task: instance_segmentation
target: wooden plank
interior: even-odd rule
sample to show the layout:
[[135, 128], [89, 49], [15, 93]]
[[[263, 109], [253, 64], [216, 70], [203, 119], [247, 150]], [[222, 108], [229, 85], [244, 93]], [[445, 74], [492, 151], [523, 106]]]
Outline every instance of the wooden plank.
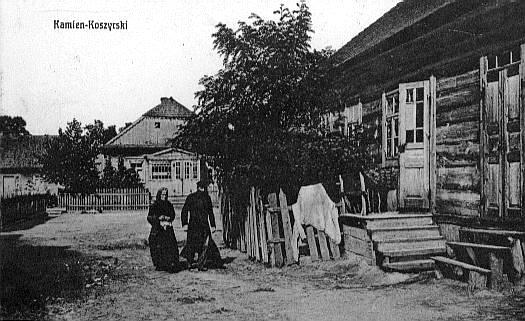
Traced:
[[319, 259], [318, 251], [313, 228], [312, 226], [307, 226], [306, 228], [307, 240], [310, 251], [310, 254], [312, 261], [318, 261]]
[[478, 139], [479, 123], [476, 121], [470, 121], [468, 122], [458, 123], [447, 126], [442, 126], [437, 128], [436, 137], [436, 144], [450, 144], [459, 143], [463, 141], [471, 141], [476, 142]]
[[449, 168], [445, 167], [441, 167], [438, 169], [437, 188], [443, 190], [467, 191], [478, 192], [480, 184], [480, 174], [477, 166], [466, 166], [464, 167], [455, 167]]
[[498, 91], [500, 99], [498, 99], [498, 109], [501, 113], [502, 110], [503, 117], [500, 117], [500, 138], [499, 138], [501, 146], [500, 150], [501, 154], [499, 158], [500, 160], [499, 166], [500, 170], [500, 176], [502, 179], [502, 183], [500, 189], [498, 189], [499, 211], [499, 217], [505, 217], [508, 206], [507, 193], [508, 188], [507, 183], [507, 178], [506, 174], [507, 170], [507, 155], [506, 150], [502, 150], [505, 148], [506, 137], [505, 139], [506, 132], [507, 110], [505, 102], [506, 82], [507, 74], [507, 70], [505, 69], [499, 72], [499, 82]]
[[462, 191], [444, 190], [438, 189], [436, 199], [436, 209], [437, 213], [446, 214], [452, 214], [474, 216], [478, 216], [479, 212], [480, 194], [469, 191]]
[[490, 252], [489, 255], [489, 264], [491, 272], [490, 287], [493, 290], [499, 290], [502, 286], [504, 281], [503, 272], [503, 259], [497, 256], [494, 252]]
[[464, 227], [460, 230], [471, 233], [485, 234], [489, 235], [506, 236], [520, 237], [525, 236], [525, 232], [514, 231], [506, 230], [496, 230], [486, 229], [466, 228]]
[[460, 88], [455, 88], [451, 90], [443, 91], [439, 92], [436, 100], [438, 111], [442, 111], [456, 109], [460, 109], [465, 106], [469, 106], [475, 103], [479, 102], [479, 84], [472, 84], [468, 86]]
[[469, 271], [468, 289], [469, 293], [473, 293], [476, 290], [482, 290], [486, 288], [487, 282], [487, 276], [476, 271]]
[[521, 243], [520, 239], [518, 239], [510, 238], [512, 243], [512, 247], [511, 252], [512, 262], [514, 269], [516, 278], [519, 279], [525, 272], [525, 264], [523, 255], [522, 250]]
[[339, 259], [340, 257], [339, 245], [336, 244], [333, 240], [329, 239], [328, 243], [329, 243], [332, 256], [335, 259]]
[[325, 235], [324, 231], [319, 231], [318, 229], [317, 234], [319, 242], [320, 251], [322, 260], [330, 260], [330, 259], [329, 251], [327, 246], [326, 233]]
[[441, 256], [432, 256], [431, 259], [437, 262], [439, 262], [451, 265], [457, 266], [463, 268], [467, 270], [474, 271], [485, 274], [490, 274], [492, 270], [485, 269], [481, 267], [473, 265], [463, 262]]
[[436, 126], [439, 128], [444, 126], [448, 126], [452, 124], [467, 122], [476, 121], [479, 119], [479, 100], [468, 105], [455, 108], [451, 110], [444, 110], [438, 109], [439, 111], [436, 116]]
[[466, 248], [468, 247], [478, 249], [480, 249], [497, 252], [504, 252], [509, 251], [512, 249], [509, 247], [500, 246], [485, 244], [472, 243], [464, 242], [447, 242], [447, 245], [462, 247]]
[[[272, 228], [271, 216], [269, 211], [265, 210], [263, 212], [266, 222], [267, 235], [268, 239], [272, 239], [274, 238]], [[276, 265], [275, 254], [275, 246], [271, 244], [268, 244], [268, 248], [267, 248], [269, 255], [269, 263], [272, 267]]]
[[429, 142], [429, 187], [430, 191], [429, 200], [429, 208], [431, 213], [436, 213], [436, 196], [437, 174], [436, 142], [436, 127], [437, 105], [436, 98], [437, 94], [437, 90], [436, 77], [431, 75], [430, 80], [430, 99], [429, 110], [430, 114], [429, 125], [429, 135], [430, 133]]
[[521, 95], [520, 99], [521, 107], [520, 123], [521, 133], [521, 180], [522, 178], [521, 187], [522, 194], [521, 209], [521, 217], [525, 219], [525, 112], [522, 111], [525, 109], [525, 44], [521, 44], [521, 49], [520, 76], [520, 83]]
[[[272, 238], [276, 238], [280, 237], [280, 232], [278, 218], [277, 213], [268, 212], [271, 217], [272, 234]], [[279, 267], [283, 266], [284, 262], [283, 255], [281, 247], [281, 244], [274, 244], [273, 250], [275, 258], [275, 266]], [[277, 207], [277, 196], [275, 193], [271, 193], [268, 197], [270, 207]]]
[[262, 257], [260, 249], [261, 245], [260, 246], [259, 225], [257, 218], [256, 206], [255, 193], [255, 189], [253, 186], [250, 193], [251, 195], [251, 204], [252, 222], [253, 230], [254, 234], [255, 256], [258, 261], [262, 261]]
[[292, 229], [290, 219], [288, 206], [286, 196], [280, 188], [279, 198], [281, 210], [281, 215], [283, 227], [285, 242], [286, 260], [286, 264], [288, 265], [296, 263], [293, 255], [292, 234]]
[[257, 190], [255, 195], [256, 205], [257, 203], [256, 211], [258, 218], [259, 224], [259, 228], [261, 240], [260, 240], [262, 260], [266, 265], [269, 262], [268, 257], [268, 248], [266, 230], [267, 232], [266, 225], [265, 227], [266, 223], [264, 216], [263, 207], [262, 201], [260, 197], [260, 190]]

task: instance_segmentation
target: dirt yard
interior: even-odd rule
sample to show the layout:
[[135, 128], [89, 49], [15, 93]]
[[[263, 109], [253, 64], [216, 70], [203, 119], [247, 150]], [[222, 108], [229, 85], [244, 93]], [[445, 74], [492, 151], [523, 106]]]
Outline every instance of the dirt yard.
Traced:
[[[3, 319], [84, 320], [338, 320], [525, 320], [525, 290], [513, 289], [502, 294], [483, 290], [469, 297], [465, 284], [450, 280], [438, 280], [418, 275], [387, 273], [370, 267], [355, 257], [334, 262], [312, 263], [305, 259], [300, 264], [282, 269], [265, 268], [262, 264], [250, 261], [245, 254], [222, 247], [222, 236], [217, 232], [214, 237], [228, 263], [225, 270], [185, 271], [173, 274], [153, 270], [146, 242], [149, 228], [143, 213], [67, 214], [41, 222], [17, 226], [1, 234], [1, 315]], [[181, 248], [185, 242], [185, 235], [179, 227], [175, 233]]]

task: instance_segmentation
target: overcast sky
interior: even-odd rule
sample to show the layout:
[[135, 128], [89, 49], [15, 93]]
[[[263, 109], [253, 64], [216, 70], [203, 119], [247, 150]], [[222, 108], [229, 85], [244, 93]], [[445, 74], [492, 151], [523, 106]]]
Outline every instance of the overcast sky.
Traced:
[[[215, 73], [221, 66], [221, 59], [214, 50], [211, 36], [217, 23], [222, 22], [234, 28], [239, 20], [246, 21], [252, 11], [265, 18], [272, 18], [272, 13], [282, 3], [294, 8], [296, 1], [244, 0], [161, 0], [148, 1], [116, 0], [88, 1], [0, 0], [0, 114], [23, 116], [27, 123], [27, 129], [33, 134], [54, 134], [70, 120], [76, 118], [84, 124], [92, 123], [94, 119], [101, 119], [106, 126], [114, 124], [118, 127], [135, 120], [146, 111], [160, 103], [160, 97], [173, 97], [191, 110], [196, 103], [194, 94], [199, 88], [198, 81], [203, 75]], [[399, 0], [309, 0], [308, 4], [312, 13], [313, 28], [312, 47], [318, 50], [329, 46], [338, 49], [396, 4]], [[68, 30], [54, 29], [54, 21], [101, 21], [114, 22], [127, 21], [127, 30]]]

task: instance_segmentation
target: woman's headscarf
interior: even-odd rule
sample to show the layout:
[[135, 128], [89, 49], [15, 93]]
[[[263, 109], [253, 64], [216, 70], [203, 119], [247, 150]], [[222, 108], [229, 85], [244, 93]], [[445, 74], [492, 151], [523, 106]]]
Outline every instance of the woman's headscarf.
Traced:
[[159, 189], [156, 195], [156, 201], [161, 201], [162, 193], [165, 189], [166, 193], [166, 200], [168, 196], [168, 189], [165, 187], [163, 187]]

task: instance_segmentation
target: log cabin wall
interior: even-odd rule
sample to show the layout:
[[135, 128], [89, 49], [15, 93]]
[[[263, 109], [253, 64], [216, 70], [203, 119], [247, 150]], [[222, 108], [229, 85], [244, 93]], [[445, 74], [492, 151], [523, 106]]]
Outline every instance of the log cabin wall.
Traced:
[[438, 79], [436, 87], [436, 214], [464, 217], [479, 216], [480, 196], [480, 166], [479, 161], [480, 157], [479, 148], [480, 144], [479, 137], [479, 71], [472, 71], [456, 76]]

